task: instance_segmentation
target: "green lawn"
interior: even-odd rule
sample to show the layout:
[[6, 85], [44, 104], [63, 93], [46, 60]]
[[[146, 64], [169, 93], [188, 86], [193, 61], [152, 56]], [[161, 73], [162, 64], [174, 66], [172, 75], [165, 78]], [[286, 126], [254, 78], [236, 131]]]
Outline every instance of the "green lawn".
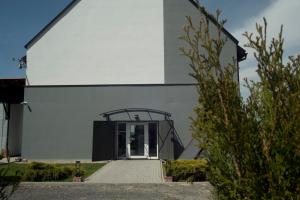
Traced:
[[[29, 164], [19, 163], [12, 163], [8, 164], [1, 164], [0, 167], [0, 177], [8, 178], [10, 181], [11, 177], [13, 180], [18, 179], [18, 178], [22, 180], [23, 179], [21, 176], [26, 173], [26, 170], [29, 170]], [[84, 173], [83, 179], [87, 178], [89, 176], [96, 171], [105, 165], [104, 163], [82, 163], [81, 166], [81, 170], [85, 172]], [[55, 164], [55, 166], [60, 167], [70, 167], [74, 168], [75, 164]], [[67, 181], [72, 181], [73, 177], [74, 176], [70, 176], [67, 178], [59, 181], [64, 181], [69, 182]]]
[[[84, 179], [85, 179], [95, 172], [99, 169], [105, 165], [105, 163], [82, 163], [81, 166], [81, 170], [85, 171], [84, 172], [83, 180]], [[74, 164], [56, 164], [59, 166], [74, 166]], [[66, 181], [72, 181], [72, 178], [74, 177], [69, 177]]]

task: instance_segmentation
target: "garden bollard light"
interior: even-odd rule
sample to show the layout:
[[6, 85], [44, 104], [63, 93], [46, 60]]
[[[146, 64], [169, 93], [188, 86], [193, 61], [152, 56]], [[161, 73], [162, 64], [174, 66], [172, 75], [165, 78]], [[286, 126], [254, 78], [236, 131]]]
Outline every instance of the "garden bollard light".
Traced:
[[80, 177], [81, 176], [80, 169], [80, 161], [76, 161], [75, 164], [76, 174], [75, 175], [76, 177]]

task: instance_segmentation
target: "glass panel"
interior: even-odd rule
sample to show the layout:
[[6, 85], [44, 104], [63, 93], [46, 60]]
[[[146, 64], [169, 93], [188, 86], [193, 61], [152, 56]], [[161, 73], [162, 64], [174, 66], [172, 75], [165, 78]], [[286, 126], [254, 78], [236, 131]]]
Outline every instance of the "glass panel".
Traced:
[[131, 156], [144, 156], [144, 125], [130, 125], [130, 152]]
[[149, 156], [152, 157], [157, 157], [157, 123], [149, 123]]
[[125, 123], [122, 123], [118, 124], [118, 157], [126, 157], [126, 125]]

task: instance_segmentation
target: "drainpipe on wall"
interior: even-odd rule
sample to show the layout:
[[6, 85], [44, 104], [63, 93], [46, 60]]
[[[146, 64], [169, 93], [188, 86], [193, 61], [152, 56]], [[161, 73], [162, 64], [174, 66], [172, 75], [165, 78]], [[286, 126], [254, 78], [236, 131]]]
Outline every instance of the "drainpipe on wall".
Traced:
[[9, 151], [8, 144], [9, 138], [8, 140], [9, 136], [10, 122], [10, 102], [9, 104], [8, 102], [6, 107], [4, 102], [3, 105], [5, 112], [5, 118], [7, 121], [7, 128], [6, 143], [6, 147], [5, 151], [7, 152], [5, 152], [8, 164], [10, 162]]
[[1, 149], [0, 150], [2, 154], [3, 146], [4, 133], [5, 121], [6, 121], [5, 118], [5, 111], [4, 108], [1, 114], [2, 118], [1, 119], [1, 144], [0, 142], [1, 146]]

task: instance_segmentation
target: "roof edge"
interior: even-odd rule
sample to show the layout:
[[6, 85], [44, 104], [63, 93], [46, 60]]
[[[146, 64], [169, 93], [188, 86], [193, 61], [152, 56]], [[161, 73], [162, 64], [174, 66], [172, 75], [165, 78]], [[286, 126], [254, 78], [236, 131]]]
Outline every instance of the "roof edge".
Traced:
[[39, 39], [46, 34], [47, 31], [53, 26], [63, 17], [75, 7], [81, 0], [73, 0], [55, 17], [43, 28], [24, 46], [27, 50], [28, 49]]
[[[55, 17], [30, 40], [24, 47], [27, 49], [28, 49], [39, 39], [46, 34], [46, 30], [47, 32], [53, 26], [64, 16], [69, 12], [73, 9], [72, 8], [76, 6], [81, 0], [72, 0], [59, 14]], [[201, 10], [205, 16], [209, 18], [214, 24], [218, 26], [219, 24], [214, 17], [210, 14], [204, 9], [201, 9]], [[232, 34], [223, 27], [222, 30], [234, 43], [238, 44], [239, 42]], [[199, 4], [194, 0], [187, 0], [191, 3], [197, 8], [199, 9]]]
[[[207, 17], [217, 26], [219, 26], [220, 25], [218, 21], [216, 20], [214, 16], [209, 13], [203, 8], [202, 10], [201, 8], [202, 13]], [[236, 44], [240, 43], [239, 42], [230, 32], [223, 27], [222, 26], [222, 31]], [[195, 0], [187, 0], [191, 3], [198, 9], [200, 8], [199, 6], [199, 2], [198, 4]]]

